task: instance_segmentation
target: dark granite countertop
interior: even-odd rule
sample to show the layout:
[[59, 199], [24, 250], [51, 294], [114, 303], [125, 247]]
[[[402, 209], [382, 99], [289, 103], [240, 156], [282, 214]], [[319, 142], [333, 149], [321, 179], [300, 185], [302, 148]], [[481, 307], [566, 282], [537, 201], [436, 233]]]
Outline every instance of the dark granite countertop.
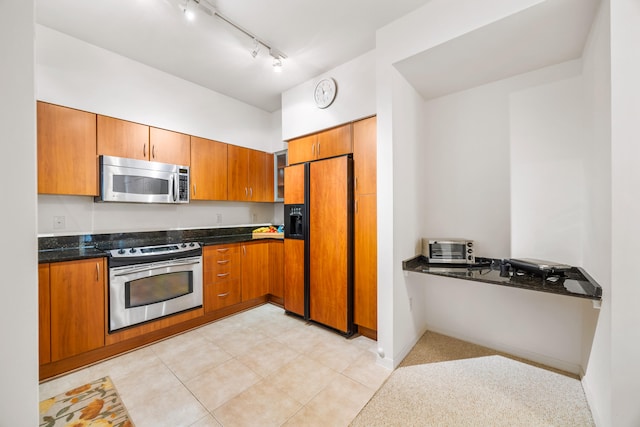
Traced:
[[[239, 243], [253, 241], [252, 230], [262, 225], [257, 225], [249, 227], [234, 227], [203, 229], [173, 230], [167, 231], [140, 232], [93, 234], [66, 236], [39, 237], [39, 248], [38, 255], [39, 263], [45, 263], [97, 258], [107, 256], [106, 251], [111, 249], [124, 248], [135, 246], [147, 246], [183, 242], [199, 242], [204, 246], [231, 243]], [[263, 238], [259, 240], [271, 240]]]
[[503, 276], [500, 271], [501, 259], [477, 258], [477, 264], [469, 266], [457, 266], [437, 264], [430, 264], [424, 255], [419, 255], [413, 258], [403, 261], [403, 270], [408, 271], [461, 279], [481, 282], [536, 291], [596, 300], [601, 300], [602, 289], [581, 267], [572, 267], [570, 271], [566, 272], [561, 276], [550, 276], [546, 278], [521, 272], [514, 273], [512, 270]]

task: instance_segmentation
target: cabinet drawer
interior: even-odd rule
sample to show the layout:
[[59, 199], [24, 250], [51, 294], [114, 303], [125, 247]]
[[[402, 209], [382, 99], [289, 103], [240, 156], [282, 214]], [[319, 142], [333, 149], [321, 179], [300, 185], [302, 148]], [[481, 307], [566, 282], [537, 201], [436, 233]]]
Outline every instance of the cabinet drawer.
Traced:
[[210, 262], [210, 266], [203, 271], [205, 283], [213, 283], [241, 278], [241, 266], [239, 261], [231, 260], [220, 260], [216, 261]]
[[209, 283], [204, 285], [204, 292], [205, 312], [209, 312], [242, 302], [241, 301], [241, 289], [240, 280], [236, 279], [213, 283]]

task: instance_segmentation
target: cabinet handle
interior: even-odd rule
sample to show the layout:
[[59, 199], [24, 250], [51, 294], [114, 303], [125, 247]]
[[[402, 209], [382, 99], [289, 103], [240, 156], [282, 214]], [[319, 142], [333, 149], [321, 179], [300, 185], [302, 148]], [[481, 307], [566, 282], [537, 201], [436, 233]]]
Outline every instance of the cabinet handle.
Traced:
[[96, 266], [96, 281], [99, 281], [100, 279], [100, 265], [97, 261]]
[[249, 187], [249, 197], [251, 200], [253, 196], [253, 192], [252, 187]]
[[218, 260], [217, 263], [221, 265], [227, 264], [230, 260]]
[[146, 144], [144, 144], [143, 147], [143, 157], [146, 157]]
[[217, 296], [221, 298], [223, 298], [229, 295], [229, 292], [225, 292], [227, 293], [218, 294]]
[[223, 253], [228, 251], [230, 249], [226, 248], [220, 248], [218, 249], [217, 250], [217, 251]]
[[155, 155], [155, 143], [152, 147], [152, 157], [154, 160], [156, 156]]
[[193, 186], [193, 195], [195, 198], [196, 194], [196, 183], [194, 183]]
[[320, 142], [318, 142], [317, 147], [318, 147], [317, 150], [317, 154], [318, 158], [320, 158], [321, 146]]
[[312, 157], [315, 157], [315, 149], [316, 143], [313, 143], [312, 146]]
[[220, 273], [216, 275], [220, 278], [228, 276], [231, 273]]
[[249, 188], [245, 187], [245, 198], [249, 197], [248, 196], [248, 189]]
[[242, 246], [243, 254], [246, 255], [246, 246], [244, 245]]

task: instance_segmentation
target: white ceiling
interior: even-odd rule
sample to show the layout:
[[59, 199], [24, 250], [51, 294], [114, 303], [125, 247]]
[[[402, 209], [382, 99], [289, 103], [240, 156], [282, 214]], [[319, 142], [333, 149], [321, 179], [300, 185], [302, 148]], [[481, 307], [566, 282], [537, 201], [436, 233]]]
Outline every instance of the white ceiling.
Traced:
[[48, 27], [268, 111], [281, 109], [281, 93], [375, 48], [375, 30], [420, 7], [430, 0], [267, 0], [200, 0], [201, 4], [206, 4], [286, 55], [281, 73], [273, 73], [272, 60], [264, 46], [256, 58], [252, 58], [253, 40], [216, 16], [199, 13], [194, 21], [188, 21], [180, 7], [186, 0], [36, 0], [36, 22]]
[[541, 3], [425, 51], [394, 64], [400, 72], [425, 99], [431, 99], [484, 84], [581, 57], [600, 0], [556, 0]]

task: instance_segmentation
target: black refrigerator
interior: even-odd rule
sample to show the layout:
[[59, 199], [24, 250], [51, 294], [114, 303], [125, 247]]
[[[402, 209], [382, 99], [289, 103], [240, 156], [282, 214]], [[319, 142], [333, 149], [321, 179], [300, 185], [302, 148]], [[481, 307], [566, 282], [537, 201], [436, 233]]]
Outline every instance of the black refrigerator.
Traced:
[[287, 312], [296, 314], [306, 319], [329, 327], [346, 336], [354, 334], [353, 315], [353, 163], [351, 154], [327, 159], [293, 165], [285, 168], [284, 231], [284, 271], [285, 275], [284, 305]]

